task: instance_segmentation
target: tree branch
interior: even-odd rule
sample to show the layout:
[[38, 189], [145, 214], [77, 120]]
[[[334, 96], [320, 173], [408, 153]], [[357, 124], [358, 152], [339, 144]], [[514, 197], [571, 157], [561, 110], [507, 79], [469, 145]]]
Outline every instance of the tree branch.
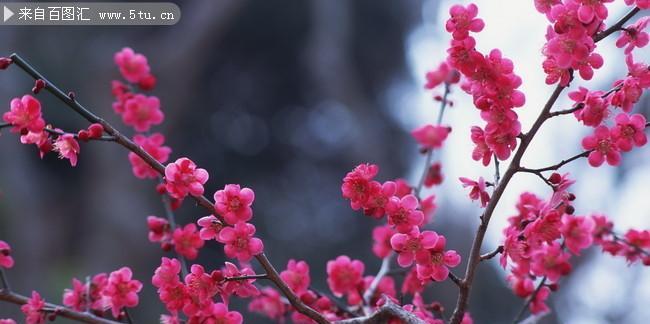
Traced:
[[[47, 127], [43, 130], [51, 134], [55, 135], [59, 135], [59, 136], [67, 134], [72, 134], [75, 139], [79, 140], [79, 138], [77, 134], [64, 132], [55, 129], [47, 128]], [[116, 141], [116, 137], [112, 136], [102, 136], [98, 138], [89, 138], [88, 141], [103, 141], [114, 142]]]
[[489, 260], [493, 258], [504, 251], [504, 247], [503, 245], [499, 245], [494, 251], [484, 254], [480, 256], [480, 261], [482, 261]]
[[390, 265], [394, 257], [395, 253], [394, 251], [390, 251], [392, 252], [382, 260], [382, 263], [378, 272], [371, 283], [368, 288], [363, 295], [363, 299], [366, 305], [371, 306], [370, 304], [371, 300], [375, 293], [380, 283], [382, 278], [387, 275], [390, 270]]
[[[549, 113], [549, 118], [567, 114], [570, 114], [580, 110], [584, 108], [584, 103], [578, 103], [573, 107], [569, 109], [561, 110]], [[613, 93], [617, 92], [618, 91], [622, 88], [623, 84], [622, 83], [609, 90], [602, 95], [601, 96], [602, 99], [604, 99]]]
[[227, 277], [223, 280], [228, 281], [237, 281], [242, 280], [261, 279], [268, 279], [268, 278], [267, 274], [256, 274], [252, 275], [247, 275], [239, 276]]
[[[123, 323], [103, 318], [98, 317], [92, 314], [84, 312], [78, 312], [56, 304], [46, 303], [44, 307], [54, 310], [57, 316], [63, 317], [85, 323], [96, 324], [123, 324]], [[0, 290], [0, 301], [4, 301], [18, 305], [26, 304], [29, 300], [29, 298], [25, 296], [3, 289], [5, 290]]]
[[[459, 324], [462, 320], [469, 299], [469, 295], [475, 274], [477, 265], [480, 261], [480, 251], [488, 226], [489, 222], [496, 207], [509, 182], [520, 167], [521, 159], [539, 129], [545, 121], [551, 118], [550, 111], [562, 92], [566, 88], [558, 84], [544, 106], [529, 132], [522, 136], [520, 145], [515, 153], [511, 163], [506, 171], [500, 184], [496, 187], [490, 200], [481, 218], [481, 222], [479, 226], [471, 248], [465, 276], [460, 287], [460, 292], [457, 301], [456, 307], [450, 320], [450, 324]], [[594, 36], [593, 35], [594, 42], [598, 42], [613, 33], [640, 11], [640, 8], [634, 8], [616, 23], [606, 30]]]
[[[170, 196], [162, 193], [161, 198], [162, 202], [169, 225], [170, 223], [170, 228], [173, 233], [177, 227], [175, 219], [175, 215], [172, 209]], [[177, 256], [181, 263], [181, 271], [184, 279], [188, 274], [189, 269], [186, 258], [180, 253], [176, 253]], [[164, 181], [163, 177], [160, 177], [160, 182], [162, 185]]]
[[559, 169], [563, 166], [571, 162], [580, 158], [586, 157], [594, 150], [588, 150], [574, 156], [570, 158], [563, 160], [560, 162], [556, 164], [547, 167], [536, 169], [532, 169], [521, 167], [518, 171], [522, 172], [540, 174], [543, 172], [550, 171], [555, 171]]
[[480, 261], [480, 251], [484, 237], [488, 227], [489, 222], [496, 207], [508, 184], [514, 175], [518, 170], [523, 155], [537, 132], [542, 125], [548, 118], [549, 112], [552, 107], [565, 87], [558, 85], [546, 103], [530, 130], [522, 139], [519, 147], [515, 153], [512, 161], [505, 173], [500, 183], [495, 189], [491, 198], [482, 216], [470, 253], [464, 279], [463, 279], [455, 310], [450, 321], [453, 324], [459, 324], [462, 320], [469, 299], [469, 295], [477, 267]]
[[[425, 163], [424, 169], [417, 186], [415, 190], [415, 195], [420, 201], [421, 199], [420, 194], [429, 171], [431, 164], [433, 156], [433, 149], [428, 149], [426, 154]], [[437, 121], [437, 125], [441, 124], [443, 119], [444, 113], [446, 109], [448, 102], [447, 98], [450, 92], [450, 85], [447, 81], [444, 84], [444, 93], [441, 102], [440, 111], [438, 115]]]
[[598, 42], [607, 37], [611, 34], [617, 31], [621, 30], [624, 24], [640, 11], [640, 8], [636, 7], [630, 11], [622, 18], [616, 23], [605, 30], [597, 34], [593, 37], [594, 42]]
[[524, 304], [523, 304], [521, 308], [517, 314], [513, 322], [515, 324], [520, 322], [526, 311], [526, 310], [530, 304], [535, 298], [541, 289], [545, 284], [548, 277], [544, 276], [534, 291]]
[[[34, 68], [30, 64], [17, 54], [13, 53], [10, 57], [13, 63], [35, 79], [42, 79], [46, 84], [45, 89], [66, 104], [66, 106], [92, 123], [98, 123], [102, 125], [106, 133], [115, 137], [115, 142], [119, 144], [140, 157], [155, 170], [164, 177], [165, 166], [159, 162], [148, 153], [141, 147], [122, 134], [109, 123], [85, 108], [73, 96], [72, 98], [61, 90]], [[295, 295], [284, 281], [282, 280], [277, 271], [269, 261], [264, 252], [255, 256], [256, 259], [265, 270], [269, 278], [286, 297], [294, 308], [299, 312], [321, 324], [330, 323], [324, 316], [302, 302], [299, 297]], [[211, 214], [221, 218], [215, 211], [214, 207], [211, 201], [204, 196], [191, 196], [197, 203]]]
[[384, 295], [385, 302], [375, 313], [365, 316], [335, 322], [338, 324], [383, 324], [387, 323], [392, 319], [399, 318], [403, 324], [423, 324], [427, 323], [416, 316], [416, 315], [404, 309], [395, 303], [388, 297]]

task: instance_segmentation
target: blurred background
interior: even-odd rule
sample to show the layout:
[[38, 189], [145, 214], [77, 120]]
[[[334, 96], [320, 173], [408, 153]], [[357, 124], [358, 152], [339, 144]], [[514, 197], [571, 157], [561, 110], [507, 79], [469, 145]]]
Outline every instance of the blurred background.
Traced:
[[[213, 193], [227, 183], [238, 183], [255, 189], [254, 220], [272, 263], [281, 270], [292, 257], [310, 262], [313, 286], [326, 291], [325, 262], [343, 254], [366, 262], [366, 274], [375, 274], [381, 262], [371, 252], [371, 229], [379, 223], [351, 209], [340, 193], [341, 178], [357, 164], [367, 162], [379, 164], [381, 181], [403, 177], [414, 183], [422, 171], [423, 159], [408, 131], [436, 119], [439, 106], [423, 88], [425, 72], [442, 62], [449, 39], [443, 27], [451, 1], [329, 0], [281, 1], [220, 0], [216, 1], [175, 1], [183, 10], [179, 25], [161, 27], [1, 27], [0, 56], [19, 53], [64, 90], [75, 90], [79, 101], [129, 134], [112, 110], [111, 80], [120, 78], [112, 55], [127, 45], [146, 55], [159, 83], [153, 94], [160, 97], [166, 121], [154, 130], [163, 132], [173, 150], [172, 159], [187, 155], [211, 173], [205, 193]], [[14, 289], [24, 294], [37, 289], [47, 301], [60, 303], [63, 289], [71, 286], [71, 278], [112, 271], [128, 264], [136, 277], [145, 284], [138, 307], [131, 312], [137, 323], [155, 323], [164, 309], [149, 281], [164, 252], [147, 240], [146, 215], [163, 215], [163, 208], [151, 182], [134, 178], [124, 148], [106, 143], [83, 144], [77, 168], [51, 154], [41, 161], [34, 146], [21, 145], [15, 135], [4, 130], [0, 138], [0, 238], [12, 245], [16, 266], [7, 273]], [[553, 313], [543, 319], [543, 323], [645, 323], [650, 316], [650, 270], [637, 265], [628, 267], [623, 259], [603, 256], [594, 247], [573, 261], [575, 272], [561, 282], [562, 289], [549, 300]], [[460, 252], [465, 262], [481, 210], [471, 202], [457, 180], [459, 176], [492, 178], [494, 170], [471, 160], [470, 126], [483, 125], [468, 96], [456, 88], [450, 95], [455, 104], [444, 117], [454, 129], [437, 159], [441, 159], [446, 182], [432, 190], [438, 206], [433, 227], [448, 238], [448, 247]], [[527, 104], [518, 110], [524, 131], [529, 128], [553, 88], [545, 85], [541, 67], [546, 18], [535, 11], [532, 0], [477, 1], [487, 28], [476, 37], [482, 53], [496, 47], [514, 61], [516, 73], [523, 77]], [[577, 214], [604, 212], [615, 221], [618, 230], [650, 227], [650, 150], [644, 149], [625, 154], [622, 168], [590, 168], [583, 159], [566, 167], [579, 180], [575, 187]], [[481, 264], [469, 306], [476, 323], [510, 323], [522, 304], [507, 288], [504, 271], [493, 261]], [[547, 122], [524, 158], [527, 167], [543, 167], [580, 152], [580, 138], [589, 131], [569, 116]], [[489, 229], [483, 252], [491, 251], [500, 243], [502, 230], [519, 194], [526, 189], [545, 197], [550, 190], [534, 176], [518, 175], [501, 200]], [[598, 45], [607, 62], [587, 87], [606, 90], [627, 72], [620, 52], [610, 38]], [[67, 131], [85, 128], [87, 123], [45, 92], [39, 95], [47, 121]], [[15, 67], [0, 73], [0, 98], [7, 110], [10, 99], [29, 92], [34, 81]], [[427, 300], [443, 302], [448, 316], [453, 309], [458, 290], [447, 282], [433, 285], [426, 294]], [[226, 260], [217, 242], [209, 242], [195, 261], [215, 270]], [[182, 225], [205, 215], [188, 200], [176, 215]], [[244, 313], [246, 323], [267, 323], [267, 319], [248, 313], [243, 303], [235, 303], [233, 308]], [[0, 317], [23, 318], [15, 305], [0, 304]], [[620, 0], [610, 6], [610, 18], [617, 19], [627, 11]], [[648, 116], [647, 96], [635, 108]], [[648, 50], [637, 52], [637, 60], [649, 60]], [[555, 109], [571, 105], [565, 96]], [[464, 263], [454, 271], [461, 274]]]

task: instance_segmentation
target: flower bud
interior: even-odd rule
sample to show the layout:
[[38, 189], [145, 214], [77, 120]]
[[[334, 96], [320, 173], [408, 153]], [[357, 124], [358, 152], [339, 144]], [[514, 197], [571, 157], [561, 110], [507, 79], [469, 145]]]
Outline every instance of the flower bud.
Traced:
[[9, 67], [8, 66], [12, 64], [13, 62], [11, 58], [1, 57], [0, 60], [0, 70], [4, 70]]

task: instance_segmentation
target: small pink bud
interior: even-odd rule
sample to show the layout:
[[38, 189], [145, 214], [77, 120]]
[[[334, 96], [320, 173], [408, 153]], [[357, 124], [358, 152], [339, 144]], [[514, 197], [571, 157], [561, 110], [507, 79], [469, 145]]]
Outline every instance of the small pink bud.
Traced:
[[565, 212], [570, 215], [571, 215], [575, 212], [575, 208], [574, 207], [569, 205], [569, 206], [566, 207]]
[[102, 125], [98, 123], [93, 123], [95, 124], [91, 124], [88, 129], [90, 139], [91, 138], [99, 138], [102, 136], [104, 129]]
[[0, 60], [0, 69], [3, 70], [4, 70], [9, 67], [8, 66], [12, 64], [12, 62], [13, 62], [11, 58], [1, 57]]
[[165, 184], [163, 183], [159, 183], [156, 187], [156, 191], [160, 194], [162, 194], [166, 193], [166, 191]]
[[220, 282], [224, 280], [225, 278], [225, 277], [222, 271], [218, 270], [213, 270], [210, 276], [212, 280], [216, 282]]
[[32, 91], [34, 94], [38, 94], [41, 90], [45, 88], [46, 84], [44, 80], [41, 79], [37, 79], [33, 88], [32, 87]]
[[85, 142], [89, 140], [90, 136], [88, 131], [86, 130], [80, 130], [77, 135], [79, 139], [80, 140]]
[[167, 252], [172, 250], [171, 249], [173, 248], [173, 244], [172, 244], [168, 242], [165, 242], [161, 244], [161, 246], [162, 250]]
[[182, 201], [183, 200], [177, 199], [171, 199], [171, 201], [170, 205], [172, 209], [172, 210], [176, 210], [181, 207]]
[[157, 80], [153, 75], [149, 74], [141, 79], [138, 83], [138, 85], [142, 90], [147, 91], [153, 90], [156, 84]]
[[549, 177], [548, 181], [554, 184], [557, 184], [561, 182], [562, 178], [560, 174], [558, 173], [554, 173]]

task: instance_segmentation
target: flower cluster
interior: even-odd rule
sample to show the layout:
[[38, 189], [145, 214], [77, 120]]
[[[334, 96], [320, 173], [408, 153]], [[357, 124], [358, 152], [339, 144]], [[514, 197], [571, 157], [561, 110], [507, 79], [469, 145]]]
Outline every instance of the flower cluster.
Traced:
[[472, 156], [475, 161], [481, 161], [487, 166], [494, 154], [500, 160], [507, 159], [516, 146], [516, 137], [521, 133], [521, 125], [513, 108], [524, 106], [525, 96], [521, 91], [517, 90], [522, 83], [521, 78], [515, 74], [512, 61], [503, 57], [501, 52], [497, 49], [492, 50], [488, 55], [484, 55], [475, 48], [476, 42], [469, 32], [480, 32], [484, 26], [483, 20], [477, 18], [478, 10], [476, 4], [470, 4], [465, 7], [455, 4], [450, 10], [450, 17], [446, 25], [447, 31], [453, 35], [448, 53], [447, 63], [461, 73], [465, 77], [460, 87], [473, 97], [474, 104], [481, 112], [481, 117], [487, 124], [483, 128], [476, 126], [472, 128], [472, 140], [476, 146]]
[[614, 224], [603, 215], [592, 215], [595, 226], [594, 235], [594, 243], [601, 246], [603, 251], [615, 256], [622, 256], [631, 264], [640, 261], [645, 265], [650, 265], [650, 230], [644, 230], [630, 229], [621, 236], [617, 235], [613, 230]]
[[[163, 257], [160, 265], [152, 278], [152, 283], [158, 290], [159, 297], [171, 315], [167, 316], [167, 322], [178, 321], [180, 311], [188, 317], [187, 323], [216, 323], [239, 324], [243, 323], [243, 318], [239, 312], [228, 310], [229, 297], [234, 294], [242, 298], [248, 298], [259, 294], [258, 289], [253, 285], [254, 279], [239, 279], [238, 277], [255, 274], [251, 269], [246, 267], [240, 270], [233, 263], [226, 263], [224, 268], [207, 273], [202, 265], [195, 264], [191, 266], [191, 272], [181, 281], [180, 275], [182, 266], [180, 260]], [[215, 302], [213, 298], [218, 295], [221, 297], [221, 302]], [[238, 280], [228, 281], [233, 278]]]
[[[132, 278], [131, 268], [124, 267], [109, 274], [101, 273], [94, 276], [84, 284], [74, 277], [72, 281], [72, 289], [65, 289], [63, 295], [63, 305], [74, 311], [83, 312], [92, 311], [96, 314], [102, 316], [106, 310], [110, 308], [113, 318], [119, 319], [124, 316], [123, 311], [125, 307], [136, 307], [139, 302], [138, 293], [142, 288], [142, 283]], [[46, 306], [45, 302], [38, 292], [33, 291], [30, 299], [21, 308], [27, 324], [41, 324], [49, 320], [53, 321], [59, 311]], [[0, 323], [16, 323], [10, 320], [0, 320]]]
[[[579, 255], [581, 251], [591, 246], [593, 242], [592, 237], [596, 225], [590, 217], [573, 215], [574, 208], [570, 204], [576, 197], [567, 190], [573, 182], [565, 175], [553, 174], [549, 181], [554, 185], [554, 193], [548, 200], [544, 200], [531, 193], [526, 192], [520, 195], [517, 207], [518, 214], [508, 219], [509, 224], [503, 231], [504, 235], [503, 252], [501, 259], [501, 264], [504, 268], [509, 264], [511, 272], [508, 280], [515, 294], [522, 298], [533, 298], [529, 308], [533, 314], [549, 310], [544, 302], [550, 291], [545, 285], [550, 284], [556, 287], [560, 278], [569, 274], [572, 268], [569, 262], [571, 254]], [[536, 293], [535, 278], [544, 278], [539, 280], [540, 289]]]
[[603, 59], [599, 54], [594, 52], [596, 46], [593, 36], [604, 27], [603, 22], [608, 15], [608, 11], [604, 4], [614, 0], [585, 1], [579, 0], [565, 0], [561, 1], [555, 1], [546, 5], [540, 5], [536, 8], [546, 16], [552, 25], [548, 27], [546, 35], [546, 43], [543, 49], [543, 53], [546, 58], [543, 63], [543, 69], [547, 75], [546, 83], [551, 84], [559, 82], [563, 86], [567, 86], [572, 77], [571, 70], [576, 70], [583, 79], [590, 80], [593, 76], [593, 70], [602, 67]]
[[[38, 147], [41, 158], [47, 153], [53, 150], [59, 153], [60, 158], [64, 158], [69, 160], [72, 166], [76, 166], [77, 162], [77, 157], [80, 151], [80, 147], [77, 139], [78, 135], [63, 132], [59, 129], [53, 129], [45, 123], [42, 114], [42, 110], [40, 101], [31, 95], [25, 95], [20, 98], [15, 98], [10, 101], [10, 111], [3, 113], [3, 120], [12, 126], [11, 132], [16, 132], [21, 134], [20, 141], [24, 144], [34, 144]], [[92, 124], [89, 130], [79, 131], [86, 135], [85, 140], [101, 137], [104, 128], [98, 124]], [[55, 133], [57, 136], [50, 136]]]
[[[403, 284], [402, 291], [414, 294], [421, 292], [427, 282], [447, 280], [450, 269], [460, 264], [460, 256], [454, 250], [446, 250], [446, 237], [429, 230], [422, 231], [421, 227], [430, 221], [430, 214], [435, 208], [432, 196], [420, 201], [412, 194], [412, 190], [404, 180], [388, 181], [382, 184], [374, 180], [379, 170], [377, 166], [372, 164], [361, 164], [344, 177], [341, 189], [344, 198], [350, 199], [352, 209], [363, 209], [365, 214], [381, 219], [386, 216], [386, 225], [376, 227], [373, 231], [373, 251], [379, 258], [385, 258], [394, 253], [398, 254], [397, 261], [400, 266], [412, 269]], [[335, 296], [347, 295], [347, 302], [351, 305], [359, 305], [366, 290], [370, 288], [373, 280], [372, 276], [363, 276], [365, 266], [360, 260], [352, 260], [345, 255], [328, 262], [327, 269], [329, 287]], [[380, 296], [384, 294], [391, 296], [395, 295], [395, 284], [391, 276], [386, 276], [377, 281], [370, 305], [376, 306]], [[439, 164], [428, 169], [423, 180], [433, 178], [432, 182], [440, 182], [435, 177], [440, 177]], [[404, 183], [403, 187], [409, 189], [398, 192], [396, 183]], [[426, 319], [425, 314], [431, 313], [427, 311], [420, 317]]]

